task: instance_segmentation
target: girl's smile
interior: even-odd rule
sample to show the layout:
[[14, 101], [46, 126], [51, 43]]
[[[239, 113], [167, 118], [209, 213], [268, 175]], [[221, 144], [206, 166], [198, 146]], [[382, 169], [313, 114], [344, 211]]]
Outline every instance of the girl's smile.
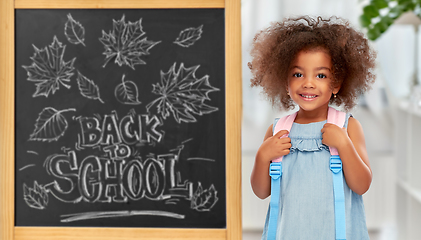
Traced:
[[316, 100], [314, 99], [318, 96], [317, 95], [305, 93], [301, 94], [299, 94], [301, 98], [302, 96], [303, 100], [307, 101], [311, 101]]
[[319, 48], [310, 50], [302, 51], [297, 54], [296, 59], [292, 62], [288, 79], [289, 83], [288, 91], [292, 100], [300, 106], [300, 110], [308, 112], [312, 112], [320, 110], [325, 114], [331, 97], [339, 91], [339, 87], [333, 88], [331, 83], [333, 79], [331, 57], [324, 49]]

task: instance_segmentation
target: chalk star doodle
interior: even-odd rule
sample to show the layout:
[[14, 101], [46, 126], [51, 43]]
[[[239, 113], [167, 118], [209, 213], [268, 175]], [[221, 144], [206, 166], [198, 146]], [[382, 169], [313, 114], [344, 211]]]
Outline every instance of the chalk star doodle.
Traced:
[[123, 15], [121, 19], [117, 21], [113, 19], [113, 30], [108, 33], [102, 31], [102, 37], [98, 39], [104, 44], [105, 50], [104, 54], [106, 58], [103, 66], [104, 68], [111, 59], [115, 58], [114, 62], [120, 66], [126, 65], [135, 70], [135, 65], [146, 64], [140, 57], [146, 55], [150, 55], [149, 50], [162, 41], [155, 42], [147, 39], [147, 37], [141, 38], [146, 34], [143, 30], [142, 23], [142, 18], [135, 22], [125, 22], [125, 16]]
[[48, 97], [50, 93], [54, 94], [59, 88], [60, 84], [69, 89], [71, 86], [67, 84], [70, 80], [70, 78], [73, 74], [74, 69], [73, 65], [76, 57], [66, 63], [63, 59], [66, 45], [63, 45], [54, 35], [53, 43], [47, 47], [40, 49], [33, 45], [35, 51], [34, 55], [30, 59], [34, 62], [29, 66], [21, 66], [27, 71], [28, 81], [36, 82], [36, 91], [33, 95], [33, 97], [43, 96]]
[[175, 69], [176, 67], [176, 63], [174, 63], [166, 74], [161, 71], [161, 82], [153, 85], [153, 93], [161, 96], [147, 105], [147, 111], [149, 111], [152, 106], [156, 105], [158, 114], [159, 114], [165, 119], [172, 114], [177, 123], [185, 122], [188, 123], [197, 121], [193, 114], [201, 116], [204, 114], [208, 114], [218, 110], [218, 108], [210, 106], [204, 103], [206, 100], [210, 100], [208, 93], [220, 90], [210, 85], [208, 74], [199, 79], [195, 77], [195, 72], [201, 65], [197, 65], [189, 68], [185, 68], [182, 62], [177, 72]]

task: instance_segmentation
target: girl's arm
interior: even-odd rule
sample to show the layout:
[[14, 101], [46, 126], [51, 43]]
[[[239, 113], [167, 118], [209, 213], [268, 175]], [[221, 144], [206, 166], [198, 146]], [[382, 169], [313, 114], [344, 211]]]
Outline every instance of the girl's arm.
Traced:
[[358, 194], [362, 195], [369, 189], [372, 179], [372, 174], [366, 148], [363, 130], [361, 125], [357, 120], [350, 116], [348, 123], [348, 129], [340, 128], [333, 124], [326, 124], [322, 130], [323, 136], [323, 143], [331, 147], [335, 147], [338, 151], [343, 164], [343, 168], [345, 179], [349, 188]]
[[289, 137], [279, 138], [282, 136], [289, 133], [287, 132], [289, 131], [283, 130], [272, 136], [272, 124], [268, 129], [264, 137], [264, 141], [257, 151], [254, 166], [251, 175], [251, 185], [255, 195], [262, 199], [264, 199], [270, 196], [271, 190], [271, 180], [269, 174], [269, 168], [271, 160], [275, 159], [281, 156], [287, 155], [291, 146], [291, 141]]

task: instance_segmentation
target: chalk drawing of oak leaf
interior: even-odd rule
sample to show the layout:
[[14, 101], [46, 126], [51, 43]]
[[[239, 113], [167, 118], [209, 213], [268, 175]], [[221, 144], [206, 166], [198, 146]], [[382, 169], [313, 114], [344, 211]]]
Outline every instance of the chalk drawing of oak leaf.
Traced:
[[202, 31], [203, 25], [202, 25], [197, 28], [195, 28], [193, 27], [182, 30], [177, 38], [174, 42], [176, 44], [183, 47], [188, 47], [192, 45], [198, 40], [201, 38]]
[[64, 32], [67, 39], [70, 43], [75, 44], [81, 44], [84, 46], [86, 46], [84, 42], [85, 38], [85, 31], [84, 27], [80, 23], [73, 19], [72, 15], [70, 13], [67, 15], [68, 19], [65, 24], [65, 30]]
[[191, 203], [191, 208], [201, 212], [206, 211], [210, 211], [218, 201], [217, 192], [215, 189], [214, 185], [212, 184], [209, 189], [207, 189], [203, 190], [200, 181], [197, 189], [192, 198]]
[[30, 140], [42, 141], [46, 141], [50, 142], [52, 141], [56, 141], [62, 136], [63, 136], [68, 127], [67, 119], [61, 114], [68, 111], [75, 111], [75, 109], [66, 109], [59, 111], [51, 107], [45, 107], [39, 115], [36, 121], [35, 126], [34, 132], [30, 136]]
[[47, 191], [40, 185], [39, 185], [36, 180], [34, 183], [34, 187], [32, 188], [28, 187], [25, 183], [23, 185], [24, 199], [28, 206], [37, 209], [41, 209], [39, 210], [45, 209], [48, 204], [48, 200], [49, 200]]
[[219, 89], [210, 85], [208, 74], [199, 79], [195, 77], [195, 72], [201, 65], [194, 66], [189, 68], [185, 68], [182, 62], [177, 72], [175, 69], [177, 64], [175, 62], [167, 73], [161, 72], [161, 82], [153, 85], [152, 93], [159, 95], [161, 96], [146, 106], [148, 113], [155, 104], [158, 113], [165, 119], [172, 114], [177, 123], [185, 122], [188, 123], [197, 121], [195, 117], [191, 114], [199, 115], [208, 114], [218, 110], [218, 108], [203, 103], [207, 100], [210, 100], [208, 93], [215, 91], [219, 91]]
[[135, 65], [146, 64], [140, 57], [146, 55], [150, 55], [149, 50], [161, 41], [155, 42], [147, 39], [147, 37], [141, 38], [146, 34], [143, 30], [142, 23], [142, 19], [135, 22], [125, 22], [125, 16], [123, 15], [121, 19], [117, 21], [113, 19], [113, 30], [107, 33], [102, 29], [102, 37], [98, 39], [105, 46], [105, 51], [103, 54], [106, 56], [104, 66], [104, 68], [111, 59], [115, 58], [114, 62], [120, 66], [126, 65], [135, 70]]
[[64, 45], [54, 36], [53, 42], [47, 47], [40, 49], [33, 45], [35, 51], [34, 55], [30, 59], [34, 62], [29, 66], [22, 66], [27, 72], [28, 77], [27, 80], [36, 83], [36, 91], [33, 95], [33, 97], [43, 96], [48, 97], [50, 93], [54, 94], [59, 88], [60, 84], [69, 89], [70, 87], [69, 83], [74, 69], [73, 65], [76, 58], [66, 62], [63, 58], [65, 51], [66, 45]]

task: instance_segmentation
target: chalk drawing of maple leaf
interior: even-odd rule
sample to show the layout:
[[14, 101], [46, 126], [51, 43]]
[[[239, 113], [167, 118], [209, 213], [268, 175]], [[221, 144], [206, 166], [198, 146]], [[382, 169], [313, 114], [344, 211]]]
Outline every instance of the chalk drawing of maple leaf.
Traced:
[[125, 16], [123, 15], [121, 19], [117, 21], [113, 19], [113, 30], [107, 33], [102, 29], [102, 37], [98, 39], [104, 44], [105, 50], [104, 54], [106, 57], [103, 67], [105, 67], [110, 60], [115, 58], [114, 62], [120, 66], [126, 65], [135, 70], [134, 65], [147, 64], [139, 57], [146, 55], [150, 55], [149, 50], [161, 41], [156, 42], [147, 40], [147, 37], [141, 38], [146, 34], [143, 30], [142, 23], [142, 18], [135, 22], [125, 22]]
[[76, 58], [66, 62], [63, 58], [65, 51], [66, 45], [64, 45], [54, 36], [53, 42], [47, 47], [40, 49], [33, 45], [35, 51], [34, 55], [30, 59], [34, 62], [29, 66], [22, 66], [27, 72], [28, 77], [27, 80], [36, 83], [36, 91], [33, 95], [33, 97], [43, 96], [48, 97], [50, 93], [54, 94], [58, 90], [61, 85], [69, 89], [70, 87], [69, 83], [74, 69], [73, 65]]
[[218, 108], [210, 106], [204, 103], [207, 100], [211, 100], [208, 96], [209, 92], [218, 91], [220, 90], [210, 85], [208, 74], [199, 79], [195, 77], [195, 72], [201, 65], [197, 65], [189, 68], [185, 68], [182, 62], [177, 72], [175, 69], [177, 64], [175, 62], [167, 73], [161, 72], [161, 82], [154, 85], [152, 93], [154, 93], [161, 96], [146, 106], [148, 113], [152, 106], [156, 105], [157, 112], [165, 119], [172, 114], [177, 123], [185, 122], [188, 123], [197, 121], [193, 114], [201, 116], [218, 110]]

